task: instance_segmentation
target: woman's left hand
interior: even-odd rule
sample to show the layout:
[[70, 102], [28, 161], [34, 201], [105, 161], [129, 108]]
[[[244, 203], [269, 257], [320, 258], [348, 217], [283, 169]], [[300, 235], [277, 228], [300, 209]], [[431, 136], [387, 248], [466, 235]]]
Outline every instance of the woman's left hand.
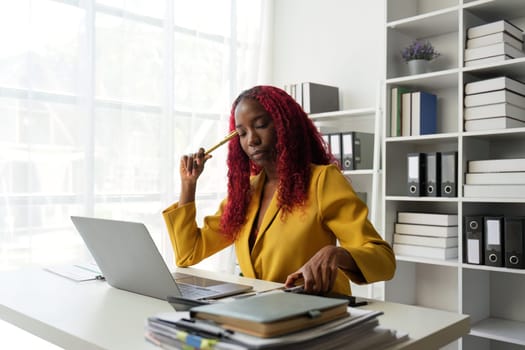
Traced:
[[335, 246], [326, 246], [321, 249], [306, 263], [298, 270], [288, 276], [285, 282], [285, 287], [290, 288], [296, 286], [302, 278], [305, 292], [312, 294], [322, 294], [330, 292], [334, 286], [339, 267], [347, 267], [350, 265], [355, 264], [350, 254], [343, 248]]

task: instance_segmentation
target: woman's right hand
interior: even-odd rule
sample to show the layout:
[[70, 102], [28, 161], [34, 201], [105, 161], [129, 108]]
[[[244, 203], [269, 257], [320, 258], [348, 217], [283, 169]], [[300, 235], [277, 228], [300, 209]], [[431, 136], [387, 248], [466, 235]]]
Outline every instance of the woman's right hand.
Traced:
[[180, 162], [181, 191], [179, 199], [179, 205], [183, 205], [187, 203], [195, 201], [195, 196], [197, 180], [202, 173], [204, 169], [205, 162], [212, 156], [210, 155], [205, 155], [205, 150], [201, 147], [197, 153], [182, 156]]
[[200, 148], [198, 152], [191, 154], [182, 156], [180, 162], [180, 172], [181, 182], [185, 183], [194, 184], [198, 181], [197, 180], [204, 170], [205, 163], [212, 155], [205, 155], [205, 152], [203, 148]]

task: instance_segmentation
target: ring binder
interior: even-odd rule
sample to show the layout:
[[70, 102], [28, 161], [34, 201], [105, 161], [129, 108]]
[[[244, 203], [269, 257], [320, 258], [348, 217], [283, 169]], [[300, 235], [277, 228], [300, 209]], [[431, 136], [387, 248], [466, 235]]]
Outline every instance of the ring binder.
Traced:
[[484, 248], [483, 225], [483, 216], [467, 216], [465, 217], [464, 254], [465, 252], [463, 262], [470, 264], [484, 265]]
[[407, 183], [408, 187], [408, 196], [420, 196], [424, 195], [425, 182], [426, 172], [426, 157], [425, 153], [409, 153], [407, 156], [407, 171], [408, 179]]
[[503, 266], [503, 221], [503, 217], [499, 216], [500, 217], [484, 217], [485, 245], [485, 264], [491, 266]]
[[512, 268], [517, 268], [521, 269], [525, 268], [524, 253], [525, 248], [524, 227], [524, 218], [520, 217], [505, 217], [504, 222], [504, 236], [505, 258], [505, 267]]

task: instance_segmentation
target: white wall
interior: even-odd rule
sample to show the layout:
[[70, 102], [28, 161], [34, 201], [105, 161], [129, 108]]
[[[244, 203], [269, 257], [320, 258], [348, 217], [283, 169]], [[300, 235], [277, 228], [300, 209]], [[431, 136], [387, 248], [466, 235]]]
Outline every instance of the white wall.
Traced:
[[338, 86], [340, 90], [342, 109], [374, 107], [379, 81], [385, 76], [384, 51], [384, 23], [385, 9], [383, 0], [369, 0], [365, 1], [349, 0], [275, 0], [273, 5], [274, 9], [272, 72], [272, 84], [281, 87], [285, 84], [309, 81]]

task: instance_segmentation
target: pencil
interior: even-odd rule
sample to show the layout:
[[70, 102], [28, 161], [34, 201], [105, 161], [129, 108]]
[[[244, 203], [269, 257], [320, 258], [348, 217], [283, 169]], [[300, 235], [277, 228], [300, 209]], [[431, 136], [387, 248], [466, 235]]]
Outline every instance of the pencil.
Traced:
[[205, 152], [205, 155], [207, 155], [219, 147], [233, 138], [238, 135], [238, 132], [234, 130], [229, 134], [222, 140], [218, 143], [210, 148]]

